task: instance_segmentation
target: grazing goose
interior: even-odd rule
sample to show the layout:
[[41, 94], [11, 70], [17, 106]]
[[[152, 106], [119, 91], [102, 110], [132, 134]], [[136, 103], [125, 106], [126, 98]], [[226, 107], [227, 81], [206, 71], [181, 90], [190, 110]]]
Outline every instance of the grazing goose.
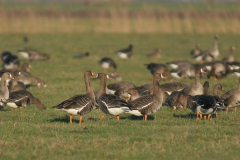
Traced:
[[23, 82], [19, 81], [18, 82], [18, 77], [23, 75], [20, 73], [22, 72], [15, 72], [14, 75], [14, 79], [10, 81], [8, 86], [9, 92], [11, 92], [21, 90], [26, 90], [26, 87]]
[[77, 53], [75, 56], [75, 57], [80, 58], [87, 58], [91, 57], [91, 54], [88, 52], [84, 52], [86, 53]]
[[106, 70], [109, 71], [111, 66], [112, 67], [115, 69], [117, 69], [117, 66], [113, 59], [109, 57], [106, 57], [102, 58], [99, 62], [100, 66], [104, 69], [108, 69]]
[[128, 104], [131, 100], [132, 101], [145, 95], [141, 93], [140, 93], [138, 89], [136, 88], [131, 88], [127, 91], [128, 95]]
[[68, 99], [64, 101], [58, 105], [53, 107], [54, 108], [56, 108], [56, 110], [61, 110], [65, 111], [70, 114], [70, 123], [72, 123], [72, 116], [75, 115], [80, 115], [79, 125], [80, 124], [82, 123], [82, 116], [83, 116], [88, 113], [92, 110], [95, 104], [95, 96], [90, 84], [89, 77], [94, 75], [95, 74], [88, 70], [84, 72], [84, 77], [86, 89], [86, 94], [83, 94], [77, 95]]
[[122, 81], [122, 78], [119, 73], [115, 70], [116, 71], [114, 71], [110, 74], [107, 75], [112, 79], [116, 81]]
[[178, 68], [171, 70], [171, 76], [178, 79], [183, 78], [190, 78], [195, 76], [195, 73], [196, 67], [192, 64], [185, 63], [183, 64], [178, 65]]
[[28, 63], [26, 62], [22, 64], [21, 69], [4, 69], [0, 70], [0, 74], [1, 76], [6, 72], [10, 72], [8, 73], [14, 74], [16, 72], [22, 72], [20, 71], [29, 72], [27, 70], [28, 68], [32, 68], [32, 66]]
[[166, 77], [161, 76], [163, 75], [158, 73], [153, 76], [153, 84], [154, 86], [153, 93], [154, 94], [150, 95], [143, 96], [130, 102], [129, 103], [130, 107], [131, 105], [131, 110], [127, 110], [127, 113], [134, 114], [132, 115], [139, 116], [143, 116], [143, 120], [147, 121], [147, 115], [153, 114], [154, 113], [158, 110], [159, 110], [162, 105], [163, 100], [163, 96], [161, 93], [161, 91], [160, 86], [158, 81]]
[[[166, 102], [166, 104], [170, 107], [174, 109], [172, 110], [176, 110], [176, 108], [181, 108], [182, 111], [182, 109], [187, 107], [187, 103], [189, 99], [191, 96], [186, 93], [182, 91], [175, 91], [171, 93], [168, 97], [165, 102]], [[204, 84], [204, 94], [207, 95], [208, 95], [208, 92], [209, 84], [210, 83], [206, 82]]]
[[191, 50], [190, 54], [194, 57], [196, 57], [200, 55], [201, 55], [202, 51], [200, 47], [200, 44], [196, 44], [196, 48], [192, 50]]
[[160, 58], [160, 56], [159, 52], [161, 52], [161, 50], [157, 48], [156, 48], [153, 53], [149, 53], [145, 55], [148, 57], [153, 58]]
[[112, 84], [107, 85], [108, 91], [109, 89], [109, 94], [114, 94], [117, 90], [122, 89], [122, 90], [126, 90], [126, 91], [131, 88], [135, 88], [135, 85], [132, 83], [128, 81], [124, 81], [120, 82]]
[[3, 63], [3, 68], [6, 69], [12, 69], [16, 68], [14, 69], [18, 68], [18, 67], [20, 64], [20, 62], [17, 56], [16, 55], [12, 55], [12, 53], [8, 51], [4, 51], [1, 55], [1, 59]]
[[42, 53], [36, 50], [28, 49], [24, 49], [22, 50], [18, 50], [18, 53], [28, 61], [31, 60], [29, 61], [40, 60], [46, 60], [50, 59], [50, 56], [48, 54]]
[[131, 43], [128, 48], [120, 49], [122, 50], [117, 51], [117, 53], [116, 53], [119, 58], [124, 59], [129, 59], [133, 54], [133, 50], [132, 52], [133, 46]]
[[172, 83], [168, 83], [162, 84], [161, 83], [160, 88], [165, 91], [170, 95], [173, 91], [179, 91], [187, 87], [189, 87], [186, 83], [180, 82], [170, 82]]
[[7, 102], [7, 105], [10, 107], [14, 108], [14, 110], [18, 108], [22, 109], [22, 107], [27, 107], [32, 104], [38, 105], [37, 106], [38, 108], [42, 110], [46, 110], [46, 109], [45, 105], [42, 104], [40, 100], [32, 95], [29, 91], [23, 90], [20, 90], [16, 91], [10, 92], [9, 98]]
[[209, 79], [212, 75], [214, 77], [214, 81], [218, 81], [216, 80], [218, 79], [226, 77], [226, 76], [228, 72], [228, 68], [227, 64], [224, 64], [226, 63], [219, 61], [217, 61], [213, 63], [212, 62], [211, 69], [208, 73], [207, 76]]
[[231, 90], [223, 94], [220, 98], [220, 99], [224, 101], [224, 105], [226, 108], [226, 112], [228, 112], [228, 108], [236, 107], [235, 108], [235, 113], [237, 110], [237, 106], [239, 106], [240, 104], [240, 77], [239, 80], [239, 84], [237, 89]]
[[177, 61], [172, 61], [165, 63], [168, 65], [173, 69], [177, 69], [180, 67], [178, 66], [185, 65], [192, 65], [190, 64], [192, 63], [187, 60], [175, 60]]
[[217, 102], [218, 107], [215, 113], [213, 114], [216, 114], [216, 119], [218, 116], [218, 115], [222, 110], [224, 105], [224, 101], [220, 99], [218, 92], [221, 91], [225, 91], [225, 89], [221, 86], [223, 85], [217, 84], [214, 86], [213, 93], [213, 95]]
[[230, 49], [230, 53], [229, 57], [226, 57], [221, 60], [224, 62], [229, 62], [227, 63], [235, 62], [235, 59], [233, 54], [235, 49], [236, 48], [232, 47]]
[[[212, 49], [207, 50], [203, 52], [202, 53], [202, 54], [196, 57], [197, 62], [198, 61], [205, 61], [210, 62], [217, 58], [219, 56], [218, 43], [219, 36], [217, 35], [213, 38], [215, 39], [214, 41], [214, 45]], [[202, 63], [204, 62], [200, 62]]]
[[1, 80], [0, 96], [0, 108], [3, 108], [5, 102], [8, 100], [9, 96], [9, 92], [6, 82], [7, 79], [14, 79], [12, 75], [8, 72], [7, 72], [3, 74]]
[[27, 72], [21, 71], [22, 76], [19, 77], [19, 81], [23, 82], [26, 86], [33, 84], [37, 85], [39, 89], [40, 88], [42, 87], [40, 86], [47, 87], [47, 84], [41, 79], [34, 76]]
[[192, 86], [184, 88], [185, 89], [181, 90], [189, 95], [193, 96], [196, 95], [201, 95], [202, 93], [202, 84], [200, 82], [200, 74], [202, 73], [206, 73], [201, 69], [197, 69], [195, 73], [195, 85], [191, 87]]
[[99, 78], [100, 80], [101, 85], [100, 96], [97, 101], [98, 103], [98, 105], [101, 111], [104, 113], [100, 120], [100, 121], [104, 118], [106, 114], [109, 114], [117, 116], [118, 121], [120, 119], [119, 115], [125, 112], [126, 109], [129, 109], [129, 107], [128, 103], [119, 97], [115, 95], [110, 94], [106, 94], [106, 80], [108, 77], [107, 75], [103, 73], [99, 73], [95, 78]]
[[[203, 115], [208, 115], [208, 120], [209, 120], [212, 114], [216, 114], [216, 116], [217, 118], [220, 111], [221, 111], [223, 106], [223, 102], [220, 98], [216, 96], [218, 91], [223, 89], [221, 85], [215, 85], [213, 93], [215, 94], [213, 96], [209, 95], [199, 95], [193, 96], [189, 99], [187, 104], [188, 106], [192, 111], [197, 113], [197, 119], [199, 119], [198, 117], [200, 113], [200, 119], [202, 118], [202, 114]], [[206, 118], [205, 116], [203, 117]]]

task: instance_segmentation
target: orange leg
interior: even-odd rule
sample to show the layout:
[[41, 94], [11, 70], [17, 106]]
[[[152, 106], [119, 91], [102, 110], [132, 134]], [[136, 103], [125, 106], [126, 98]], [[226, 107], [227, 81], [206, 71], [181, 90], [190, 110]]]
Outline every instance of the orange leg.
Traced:
[[202, 114], [200, 114], [200, 119], [202, 119]]
[[143, 116], [143, 120], [145, 120], [145, 116]]
[[203, 64], [205, 62], [202, 60], [201, 59], [200, 64]]
[[218, 80], [215, 76], [214, 79], [214, 81], [217, 81]]
[[144, 120], [147, 121], [147, 115], [144, 115], [145, 119], [144, 117]]
[[216, 114], [216, 118], [218, 118], [218, 114]]
[[16, 111], [16, 108], [12, 109], [15, 111]]
[[235, 107], [234, 111], [236, 112], [237, 111], [237, 107]]
[[210, 119], [210, 115], [208, 115], [208, 121]]
[[101, 122], [102, 120], [105, 116], [104, 114], [100, 119]]
[[80, 117], [79, 125], [80, 124], [82, 123], [82, 117]]
[[128, 98], [125, 98], [125, 101], [128, 102]]
[[206, 115], [204, 115], [204, 119], [206, 119]]
[[198, 115], [199, 117], [199, 111], [197, 111], [197, 120], [199, 120]]
[[24, 107], [19, 107], [21, 109]]
[[228, 107], [226, 107], [226, 112], [228, 112]]
[[120, 116], [118, 114], [117, 119], [118, 120], [120, 120]]
[[70, 115], [70, 123], [72, 123], [72, 115]]

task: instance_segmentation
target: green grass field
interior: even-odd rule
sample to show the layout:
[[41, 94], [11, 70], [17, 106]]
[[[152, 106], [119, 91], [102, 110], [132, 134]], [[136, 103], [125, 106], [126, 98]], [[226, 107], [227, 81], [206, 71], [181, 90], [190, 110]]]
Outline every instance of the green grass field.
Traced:
[[[8, 50], [16, 54], [17, 50], [26, 47], [34, 48], [51, 55], [51, 59], [47, 61], [38, 61], [30, 63], [33, 67], [30, 72], [46, 81], [48, 88], [29, 87], [29, 91], [46, 105], [47, 110], [41, 111], [34, 105], [15, 111], [6, 106], [0, 113], [0, 159], [115, 159], [235, 159], [239, 159], [240, 143], [240, 107], [236, 113], [231, 111], [227, 113], [222, 112], [218, 118], [213, 117], [209, 120], [196, 121], [196, 116], [190, 109], [172, 111], [168, 106], [162, 106], [158, 112], [148, 117], [148, 121], [142, 121], [142, 117], [137, 117], [126, 114], [121, 115], [118, 122], [115, 116], [107, 115], [102, 122], [98, 122], [102, 115], [101, 111], [94, 110], [83, 117], [83, 124], [79, 125], [79, 117], [74, 117], [73, 124], [69, 124], [69, 115], [63, 111], [56, 111], [51, 107], [77, 94], [85, 94], [85, 87], [83, 77], [84, 71], [90, 70], [96, 73], [103, 72], [97, 62], [104, 56], [112, 57], [118, 63], [118, 70], [124, 81], [130, 81], [138, 86], [147, 83], [151, 83], [151, 75], [145, 68], [143, 64], [151, 62], [165, 63], [172, 60], [185, 59], [192, 61], [189, 52], [199, 42], [204, 50], [212, 47], [214, 34], [189, 35], [157, 34], [35, 34], [29, 35], [29, 44], [24, 44], [22, 40], [23, 35], [9, 34], [1, 34], [0, 39], [0, 50]], [[235, 57], [240, 60], [238, 45], [240, 46], [239, 35], [224, 34], [219, 36], [220, 59], [228, 55], [230, 46], [236, 46]], [[134, 55], [130, 60], [124, 61], [117, 58], [114, 52], [120, 48], [126, 47], [131, 42], [134, 46]], [[234, 76], [228, 76], [223, 80], [218, 82], [227, 90], [236, 88], [238, 84], [238, 78]], [[162, 49], [161, 58], [157, 59], [146, 58], [144, 54], [150, 52], [157, 47]], [[93, 55], [91, 59], [77, 59], [73, 57], [76, 53], [88, 51]], [[98, 90], [100, 86], [99, 80], [91, 79], [91, 84], [94, 90]], [[215, 83], [212, 79], [203, 78], [201, 82], [208, 80], [210, 84], [210, 94]], [[178, 80], [190, 84], [194, 81], [183, 79]], [[110, 79], [107, 84], [115, 82]]]

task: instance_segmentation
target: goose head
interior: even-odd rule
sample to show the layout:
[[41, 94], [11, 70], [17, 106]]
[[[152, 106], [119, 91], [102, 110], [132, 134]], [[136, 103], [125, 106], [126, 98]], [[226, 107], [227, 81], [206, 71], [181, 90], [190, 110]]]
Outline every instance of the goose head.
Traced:
[[2, 76], [1, 80], [6, 79], [4, 80], [10, 79], [14, 79], [14, 78], [11, 73], [7, 72], [5, 72]]

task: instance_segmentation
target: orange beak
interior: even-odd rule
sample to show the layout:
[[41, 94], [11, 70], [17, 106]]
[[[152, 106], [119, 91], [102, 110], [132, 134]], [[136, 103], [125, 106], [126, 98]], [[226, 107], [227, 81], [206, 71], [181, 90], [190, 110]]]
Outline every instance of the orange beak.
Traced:
[[92, 76], [96, 76], [96, 74], [92, 72]]

